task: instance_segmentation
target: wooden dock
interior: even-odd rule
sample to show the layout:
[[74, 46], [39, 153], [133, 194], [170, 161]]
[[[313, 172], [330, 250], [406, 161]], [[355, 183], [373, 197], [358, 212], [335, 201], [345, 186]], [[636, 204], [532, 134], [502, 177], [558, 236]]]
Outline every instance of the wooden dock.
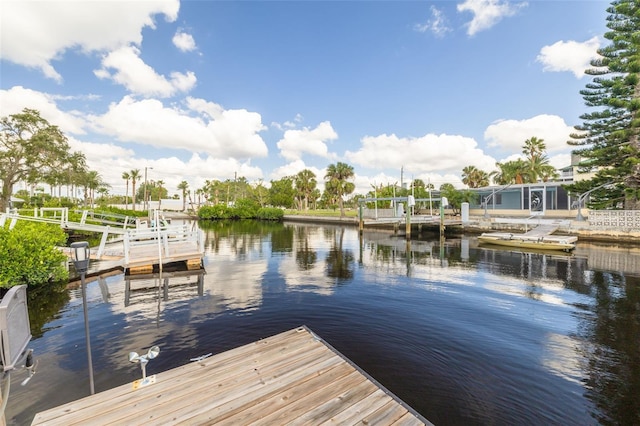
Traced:
[[[131, 383], [36, 414], [32, 425], [73, 425], [77, 424], [114, 425], [160, 425], [187, 424], [191, 425], [212, 424], [235, 425], [260, 424], [266, 425], [299, 424], [313, 425], [318, 424], [422, 425], [430, 423], [354, 365], [304, 326], [229, 351], [158, 374], [155, 383], [134, 390]], [[153, 370], [153, 360], [146, 369]]]

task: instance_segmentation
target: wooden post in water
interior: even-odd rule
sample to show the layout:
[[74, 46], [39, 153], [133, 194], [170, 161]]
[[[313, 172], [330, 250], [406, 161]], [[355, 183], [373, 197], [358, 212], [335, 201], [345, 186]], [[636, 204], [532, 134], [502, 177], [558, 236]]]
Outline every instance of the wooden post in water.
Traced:
[[411, 239], [411, 214], [409, 209], [407, 209], [407, 212], [405, 216], [406, 226], [406, 239], [409, 240]]
[[363, 234], [364, 226], [363, 207], [362, 203], [359, 203], [359, 234], [361, 235]]
[[444, 235], [445, 230], [444, 217], [444, 206], [442, 202], [440, 204], [440, 237], [443, 237]]

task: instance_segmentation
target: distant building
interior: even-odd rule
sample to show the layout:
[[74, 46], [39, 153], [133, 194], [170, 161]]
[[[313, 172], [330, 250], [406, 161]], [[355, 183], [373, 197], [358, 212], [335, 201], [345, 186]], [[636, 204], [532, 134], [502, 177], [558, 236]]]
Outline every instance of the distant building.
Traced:
[[[472, 189], [478, 196], [476, 200], [469, 204], [473, 214], [478, 215], [486, 213], [490, 215], [507, 216], [529, 216], [538, 215], [562, 217], [576, 217], [578, 210], [577, 202], [579, 194], [569, 194], [562, 186], [575, 182], [590, 179], [595, 175], [595, 170], [585, 173], [578, 172], [588, 166], [580, 156], [572, 154], [571, 165], [558, 170], [560, 177], [556, 180], [548, 182], [543, 182], [494, 186]], [[588, 214], [584, 208], [582, 214]]]
[[[536, 215], [567, 216], [576, 214], [574, 203], [577, 197], [572, 198], [562, 186], [565, 182], [541, 182], [533, 184], [526, 184], [494, 186], [472, 189], [478, 196], [475, 202], [470, 203], [470, 209], [485, 211], [490, 214], [518, 216], [527, 215]], [[480, 214], [477, 210], [474, 214]]]
[[566, 183], [577, 182], [591, 179], [596, 173], [597, 169], [593, 168], [588, 172], [581, 172], [578, 170], [582, 169], [589, 168], [589, 160], [585, 160], [578, 155], [571, 153], [571, 164], [565, 167], [558, 170], [560, 174], [559, 181]]

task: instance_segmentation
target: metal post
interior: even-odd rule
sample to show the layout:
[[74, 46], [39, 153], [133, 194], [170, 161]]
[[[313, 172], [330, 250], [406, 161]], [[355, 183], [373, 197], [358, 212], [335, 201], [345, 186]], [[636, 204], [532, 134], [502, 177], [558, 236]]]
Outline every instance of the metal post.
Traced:
[[93, 373], [90, 339], [89, 322], [87, 301], [86, 292], [85, 274], [88, 269], [90, 258], [89, 242], [84, 241], [75, 242], [70, 245], [74, 264], [76, 271], [80, 273], [81, 283], [81, 290], [83, 302], [86, 347], [87, 353], [91, 396], [95, 393]]
[[582, 202], [578, 201], [578, 213], [576, 219], [578, 221], [584, 221], [585, 219], [581, 212], [581, 203]]
[[85, 274], [83, 270], [80, 275], [81, 275], [81, 282], [83, 303], [85, 334], [86, 346], [88, 363], [89, 373], [90, 387], [90, 391], [91, 395], [95, 394], [92, 360], [89, 326], [88, 315], [87, 299], [86, 295]]

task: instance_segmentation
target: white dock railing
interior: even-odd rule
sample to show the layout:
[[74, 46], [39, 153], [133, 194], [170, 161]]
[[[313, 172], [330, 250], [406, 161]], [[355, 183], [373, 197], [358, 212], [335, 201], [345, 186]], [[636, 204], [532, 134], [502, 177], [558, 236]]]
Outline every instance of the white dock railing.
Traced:
[[9, 228], [13, 229], [18, 220], [32, 221], [56, 224], [63, 228], [101, 233], [102, 237], [96, 253], [98, 260], [103, 256], [109, 235], [116, 236], [122, 236], [124, 264], [125, 268], [139, 258], [144, 257], [157, 264], [179, 260], [197, 255], [201, 257], [204, 252], [204, 233], [195, 224], [171, 225], [155, 211], [149, 227], [149, 221], [144, 218], [138, 219], [128, 216], [106, 213], [98, 213], [87, 210], [82, 211], [81, 217], [79, 222], [69, 220], [69, 208], [35, 208], [32, 213], [21, 214], [17, 209], [12, 209], [0, 214], [0, 227], [4, 226], [9, 221]]
[[30, 210], [7, 209], [7, 211], [0, 214], [0, 226], [4, 226], [7, 220], [10, 220], [10, 228], [12, 230], [18, 220], [23, 220], [56, 224], [64, 228], [69, 229], [97, 232], [102, 232], [107, 226], [111, 233], [122, 234], [125, 230], [136, 226], [137, 219], [129, 216], [110, 213], [99, 213], [89, 210], [75, 211], [82, 216], [79, 221], [70, 220], [69, 208], [63, 207], [49, 207], [37, 208]]
[[128, 230], [123, 236], [124, 252], [124, 266], [126, 267], [136, 261], [136, 257], [157, 258], [157, 263], [161, 264], [177, 258], [186, 253], [197, 253], [201, 255], [204, 251], [204, 236], [202, 230], [186, 225], [178, 225], [174, 226], [165, 226], [150, 228], [141, 228]]

